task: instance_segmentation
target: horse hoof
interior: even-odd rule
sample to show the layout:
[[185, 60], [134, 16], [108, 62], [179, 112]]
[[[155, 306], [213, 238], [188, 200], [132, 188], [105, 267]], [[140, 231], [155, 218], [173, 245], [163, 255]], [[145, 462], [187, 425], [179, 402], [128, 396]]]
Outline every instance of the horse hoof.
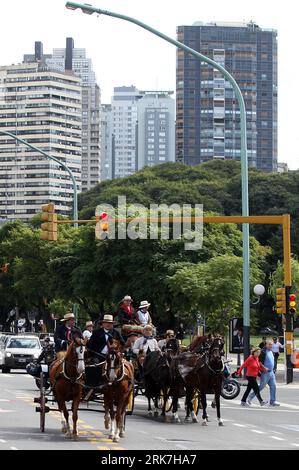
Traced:
[[119, 438], [115, 437], [113, 438], [113, 442], [119, 443], [117, 442], [119, 442]]
[[113, 439], [113, 435], [111, 433], [108, 437], [108, 439], [112, 439], [111, 440]]
[[159, 414], [156, 410], [154, 413], [154, 417], [158, 417], [159, 415]]
[[125, 432], [120, 432], [120, 438], [124, 438], [125, 436]]
[[79, 434], [73, 434], [72, 437], [73, 440], [76, 441], [77, 441], [79, 436], [77, 435]]
[[193, 418], [192, 421], [194, 423], [198, 423], [198, 419], [197, 418]]
[[173, 417], [173, 421], [176, 423], [180, 423], [181, 422], [179, 417]]
[[152, 417], [153, 415], [152, 411], [149, 411], [148, 414], [148, 416]]

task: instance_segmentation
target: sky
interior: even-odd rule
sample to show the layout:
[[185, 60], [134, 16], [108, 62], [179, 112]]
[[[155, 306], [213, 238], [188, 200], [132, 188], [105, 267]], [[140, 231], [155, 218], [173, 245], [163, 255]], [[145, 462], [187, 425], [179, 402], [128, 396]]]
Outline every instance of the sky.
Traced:
[[[175, 90], [175, 74], [176, 48], [146, 31], [130, 23], [106, 16], [84, 15], [79, 10], [73, 11], [65, 9], [65, 0], [10, 0], [1, 2], [0, 55], [0, 65], [6, 65], [20, 63], [24, 53], [32, 53], [35, 41], [43, 41], [45, 53], [51, 53], [53, 48], [65, 47], [65, 37], [74, 37], [75, 47], [86, 48], [88, 56], [92, 59], [97, 77], [102, 93], [102, 103], [109, 103], [112, 95], [114, 86], [133, 85], [140, 89], [152, 89]], [[278, 161], [287, 162], [291, 169], [299, 169], [299, 131], [297, 120], [296, 104], [299, 100], [298, 86], [299, 82], [298, 47], [298, 18], [295, 0], [251, 0], [246, 2], [241, 0], [217, 0], [206, 2], [194, 0], [106, 0], [86, 0], [96, 7], [134, 17], [175, 38], [177, 25], [191, 25], [196, 21], [210, 22], [215, 21], [253, 21], [263, 28], [278, 29], [279, 92], [279, 114], [278, 118], [279, 142]]]

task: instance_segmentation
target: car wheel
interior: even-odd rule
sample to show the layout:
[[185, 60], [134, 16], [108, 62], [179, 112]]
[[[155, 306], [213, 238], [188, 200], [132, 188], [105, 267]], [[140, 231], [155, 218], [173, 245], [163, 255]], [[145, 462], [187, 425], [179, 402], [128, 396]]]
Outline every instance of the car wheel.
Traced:
[[10, 373], [11, 371], [11, 369], [10, 368], [6, 366], [2, 366], [2, 373]]

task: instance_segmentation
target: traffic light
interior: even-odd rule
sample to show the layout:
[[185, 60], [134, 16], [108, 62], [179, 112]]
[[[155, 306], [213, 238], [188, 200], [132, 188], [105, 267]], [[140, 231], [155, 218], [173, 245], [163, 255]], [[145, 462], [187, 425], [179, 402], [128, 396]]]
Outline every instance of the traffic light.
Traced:
[[276, 289], [276, 313], [281, 315], [282, 314], [286, 314], [286, 295], [285, 288], [280, 288]]
[[51, 203], [44, 205], [42, 207], [41, 221], [45, 223], [41, 223], [41, 232], [40, 237], [42, 240], [57, 241], [58, 234], [57, 231], [57, 214], [55, 214], [55, 204]]
[[296, 295], [294, 294], [290, 294], [289, 299], [289, 312], [292, 316], [293, 315], [296, 313]]
[[[107, 212], [103, 212], [99, 215], [95, 217], [97, 221], [95, 233], [96, 233], [96, 239], [101, 240], [102, 240], [109, 237], [107, 233], [109, 229], [108, 217], [108, 213]], [[104, 237], [102, 236], [103, 232], [105, 234]]]

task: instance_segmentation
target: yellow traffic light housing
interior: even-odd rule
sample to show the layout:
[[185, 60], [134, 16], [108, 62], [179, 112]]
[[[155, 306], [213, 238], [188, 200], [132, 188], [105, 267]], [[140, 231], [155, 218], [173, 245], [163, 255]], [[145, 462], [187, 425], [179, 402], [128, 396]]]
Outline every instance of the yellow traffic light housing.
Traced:
[[277, 289], [276, 290], [276, 313], [279, 314], [286, 314], [286, 295], [285, 288], [279, 288]]
[[55, 214], [55, 203], [48, 203], [50, 204], [43, 205], [42, 208], [41, 221], [43, 222], [41, 225], [41, 232], [40, 237], [42, 240], [57, 241], [58, 235], [57, 214]]

